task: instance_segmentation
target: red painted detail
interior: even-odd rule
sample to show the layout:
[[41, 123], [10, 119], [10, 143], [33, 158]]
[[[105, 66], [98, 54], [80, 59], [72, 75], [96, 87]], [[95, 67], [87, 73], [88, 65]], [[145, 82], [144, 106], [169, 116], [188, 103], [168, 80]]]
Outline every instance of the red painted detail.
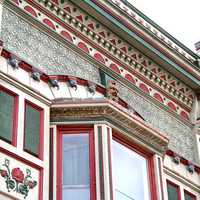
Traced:
[[175, 81], [171, 81], [173, 82], [169, 83], [175, 87], [176, 85]]
[[100, 53], [96, 53], [95, 52], [94, 57], [97, 61], [101, 61], [100, 62], [105, 64], [105, 61], [103, 57]]
[[165, 75], [161, 75], [160, 78], [166, 81], [166, 75], [164, 74]]
[[28, 105], [32, 107], [34, 109], [39, 111], [40, 113], [40, 135], [39, 139], [40, 137], [39, 146], [39, 155], [36, 155], [31, 152], [30, 152], [26, 150], [25, 149], [25, 143], [24, 144], [23, 150], [24, 149], [24, 151], [25, 151], [33, 155], [34, 156], [38, 157], [42, 160], [43, 160], [44, 154], [44, 112], [43, 108], [42, 108], [35, 104], [31, 102], [26, 99], [25, 98], [24, 104], [24, 143], [25, 142], [25, 138], [26, 137], [25, 133], [26, 117], [26, 105]]
[[100, 35], [105, 38], [106, 38], [105, 32], [103, 31], [98, 33], [100, 34], [98, 35]]
[[112, 63], [111, 65], [110, 63], [110, 68], [116, 72], [116, 73], [121, 74], [120, 70], [118, 66], [116, 64]]
[[52, 0], [52, 2], [57, 3], [55, 4], [59, 5], [58, 0]]
[[12, 135], [12, 139], [11, 144], [16, 147], [17, 145], [17, 139], [18, 123], [18, 118], [19, 102], [19, 96], [17, 94], [10, 90], [0, 85], [0, 91], [2, 91], [8, 94], [9, 95], [11, 95], [14, 99], [14, 106], [12, 116], [13, 114], [13, 120]]
[[175, 104], [171, 102], [168, 102], [167, 106], [168, 104], [168, 108], [169, 106], [172, 110], [176, 111], [177, 110]]
[[126, 53], [127, 53], [127, 48], [125, 47], [121, 47], [123, 48], [119, 48]]
[[87, 53], [89, 53], [89, 50], [86, 44], [82, 42], [79, 42], [77, 46], [81, 49]]
[[44, 20], [43, 18], [43, 23], [50, 27], [51, 28], [55, 30], [55, 27], [52, 21], [46, 18]]
[[61, 31], [61, 33], [60, 34], [69, 41], [72, 42], [73, 42], [72, 36], [66, 31]]
[[137, 59], [137, 55], [136, 54], [132, 54], [131, 57], [135, 59], [136, 61]]
[[110, 42], [115, 45], [116, 45], [116, 40], [115, 39], [111, 39]]
[[71, 11], [70, 7], [65, 7], [64, 10], [65, 10], [69, 13], [71, 13]]
[[157, 74], [157, 68], [153, 68], [151, 71], [156, 74]]
[[163, 99], [161, 95], [157, 93], [154, 94], [154, 98], [156, 98], [159, 102], [163, 103]]
[[179, 89], [180, 92], [185, 93], [185, 92], [184, 88]]
[[12, 0], [15, 4], [19, 5], [19, 4], [18, 0]]
[[88, 27], [94, 30], [94, 25], [95, 24], [91, 23], [87, 25]]
[[147, 65], [146, 60], [143, 60], [141, 64], [145, 66], [146, 68]]
[[78, 15], [80, 16], [76, 16], [76, 17], [79, 21], [83, 22], [83, 18], [82, 15]]
[[185, 111], [181, 111], [180, 116], [187, 120], [189, 120], [189, 116]]
[[29, 6], [25, 6], [24, 9], [25, 10], [32, 15], [32, 16], [37, 17], [37, 13], [36, 12], [33, 8]]
[[95, 155], [94, 136], [94, 127], [90, 125], [80, 125], [82, 126], [72, 125], [65, 126], [61, 125], [63, 126], [57, 126], [57, 195], [56, 193], [57, 197], [58, 200], [62, 200], [62, 135], [65, 134], [73, 134], [88, 133], [89, 135], [89, 158], [90, 164], [89, 162], [90, 170], [90, 195], [92, 200], [96, 200], [96, 186], [95, 167]]
[[50, 168], [49, 172], [50, 170], [49, 175], [50, 175], [49, 178], [49, 200], [52, 200], [51, 196], [52, 197], [53, 197], [54, 191], [53, 187], [54, 183], [54, 129], [52, 128], [50, 128], [50, 143], [49, 158]]
[[149, 89], [148, 88], [145, 84], [141, 83], [139, 86], [141, 90], [145, 92], [145, 93], [149, 93]]
[[125, 77], [127, 79], [134, 84], [136, 84], [135, 80], [132, 75], [128, 74], [126, 74]]

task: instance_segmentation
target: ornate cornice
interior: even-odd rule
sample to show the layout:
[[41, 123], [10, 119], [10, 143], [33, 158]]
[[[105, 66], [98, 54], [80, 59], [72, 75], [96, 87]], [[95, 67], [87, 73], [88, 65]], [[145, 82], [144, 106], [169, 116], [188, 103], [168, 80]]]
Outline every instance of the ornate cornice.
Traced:
[[[186, 119], [189, 119], [189, 112], [191, 111], [193, 102], [194, 94], [192, 90], [177, 80], [171, 75], [166, 72], [150, 60], [145, 57], [139, 52], [132, 47], [132, 50], [127, 50], [131, 46], [128, 44], [122, 40], [122, 46], [113, 44], [110, 40], [110, 36], [106, 38], [100, 34], [106, 30], [103, 26], [99, 31], [97, 27], [93, 29], [82, 18], [86, 19], [87, 15], [84, 15], [83, 11], [78, 11], [80, 15], [78, 17], [77, 12], [73, 13], [70, 4], [68, 9], [63, 9], [54, 4], [50, 1], [46, 0], [44, 1], [38, 0], [38, 4], [35, 2], [26, 1], [22, 1], [18, 6], [25, 11], [60, 35], [69, 42], [73, 44], [80, 49], [110, 70], [113, 70], [117, 78], [119, 76], [128, 80], [131, 85], [136, 86], [140, 90], [148, 94], [161, 103], [165, 105]], [[117, 37], [113, 33], [110, 33], [115, 40], [118, 41], [122, 39]], [[93, 24], [96, 26], [98, 22], [94, 21]], [[80, 33], [80, 39], [78, 36], [76, 33]], [[122, 49], [124, 44], [126, 50]], [[91, 45], [88, 43], [92, 42]]]
[[154, 148], [161, 153], [163, 154], [167, 147], [168, 143], [168, 138], [158, 131], [150, 127], [149, 125], [134, 114], [129, 113], [119, 107], [114, 102], [107, 100], [94, 100], [89, 102], [85, 101], [69, 101], [66, 103], [53, 103], [51, 107], [51, 122], [80, 120], [80, 121], [89, 119], [94, 121], [99, 119], [104, 120], [109, 120], [111, 123], [116, 124], [119, 129], [125, 129], [128, 133], [144, 143], [144, 144]]

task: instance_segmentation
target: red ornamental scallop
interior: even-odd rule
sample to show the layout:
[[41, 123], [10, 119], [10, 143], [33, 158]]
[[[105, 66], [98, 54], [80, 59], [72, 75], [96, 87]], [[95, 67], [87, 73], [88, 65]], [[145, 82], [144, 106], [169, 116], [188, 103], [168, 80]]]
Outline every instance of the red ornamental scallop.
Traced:
[[156, 93], [154, 94], [154, 98], [156, 98], [159, 102], [163, 103], [163, 99], [160, 94]]
[[32, 16], [37, 17], [37, 13], [36, 12], [33, 8], [29, 6], [25, 6], [24, 9], [25, 10], [32, 15]]
[[119, 67], [115, 64], [111, 63], [113, 64], [110, 64], [110, 68], [116, 72], [116, 73], [120, 74], [121, 73]]
[[135, 84], [135, 81], [132, 75], [128, 74], [127, 75], [126, 73], [125, 78], [134, 84]]
[[105, 64], [105, 63], [104, 59], [100, 53], [96, 53], [95, 52], [94, 57], [97, 61], [101, 61], [100, 62]]
[[173, 110], [176, 111], [176, 107], [174, 103], [170, 102], [169, 101], [167, 105]]
[[185, 111], [181, 111], [180, 116], [181, 114], [181, 117], [187, 120], [189, 120], [189, 116], [188, 115]]
[[54, 26], [53, 22], [46, 18], [43, 20], [43, 23], [50, 27], [51, 28], [55, 30], [55, 26]]
[[78, 45], [78, 47], [87, 53], [89, 53], [89, 50], [85, 43], [81, 42], [79, 42]]
[[61, 33], [60, 34], [66, 39], [71, 42], [73, 42], [72, 36], [66, 31], [61, 31]]
[[145, 93], [149, 93], [149, 89], [148, 88], [145, 84], [141, 83], [139, 86], [141, 90], [145, 92]]

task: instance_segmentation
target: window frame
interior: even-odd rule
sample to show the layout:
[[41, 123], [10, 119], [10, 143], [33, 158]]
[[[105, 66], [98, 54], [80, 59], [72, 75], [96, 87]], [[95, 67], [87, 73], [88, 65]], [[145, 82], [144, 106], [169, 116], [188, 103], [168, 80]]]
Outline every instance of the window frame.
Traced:
[[17, 140], [18, 124], [18, 113], [19, 107], [18, 109], [19, 105], [19, 98], [18, 94], [17, 94], [1, 85], [0, 86], [0, 91], [2, 91], [13, 97], [14, 99], [13, 111], [12, 116], [13, 121], [12, 132], [12, 137], [11, 141], [7, 140], [7, 139], [0, 136], [0, 140], [2, 140], [16, 147], [17, 145]]
[[[32, 102], [26, 99], [25, 98], [24, 105], [24, 131], [23, 146], [23, 150], [28, 153], [42, 160], [43, 160], [44, 148], [44, 109]], [[26, 149], [25, 150], [25, 145], [26, 131], [25, 133], [26, 127], [26, 105], [28, 105], [32, 107], [34, 109], [40, 112], [40, 125], [39, 142], [39, 151], [38, 155]]]
[[168, 184], [169, 184], [175, 187], [177, 191], [178, 195], [178, 200], [181, 200], [181, 193], [180, 186], [176, 184], [168, 179], [166, 179], [166, 184], [167, 188], [166, 186], [167, 197], [168, 199]]
[[[150, 196], [150, 200], [157, 200], [157, 187], [155, 177], [155, 173], [154, 158], [154, 154], [145, 149], [144, 148], [144, 147], [137, 145], [133, 140], [132, 142], [131, 138], [126, 137], [121, 134], [117, 132], [113, 131], [112, 136], [112, 140], [113, 140], [128, 148], [146, 159], [147, 163], [147, 164], [148, 184]], [[114, 183], [112, 187], [113, 189], [113, 194], [114, 192]], [[113, 173], [112, 171], [112, 175], [113, 177]], [[112, 148], [111, 151], [112, 153]], [[113, 162], [112, 165], [113, 167]], [[113, 178], [112, 179], [113, 181]]]
[[184, 200], [185, 200], [185, 194], [189, 195], [192, 199], [192, 200], [196, 200], [197, 199], [196, 195], [195, 195], [188, 191], [184, 189]]
[[92, 126], [81, 126], [77, 125], [77, 126], [72, 125], [70, 126], [58, 126], [57, 129], [57, 173], [57, 193], [56, 195], [58, 200], [62, 200], [62, 139], [64, 134], [81, 134], [81, 132], [88, 133], [89, 139], [89, 158], [90, 164], [89, 162], [90, 178], [90, 200], [96, 200], [96, 178], [95, 173], [96, 175], [95, 162], [95, 155], [94, 136], [94, 127]]

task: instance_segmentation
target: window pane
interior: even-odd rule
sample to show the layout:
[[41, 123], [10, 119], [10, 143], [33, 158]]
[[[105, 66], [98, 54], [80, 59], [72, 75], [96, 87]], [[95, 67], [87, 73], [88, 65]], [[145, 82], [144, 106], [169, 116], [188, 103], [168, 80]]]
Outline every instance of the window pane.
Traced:
[[113, 179], [115, 194], [115, 200], [149, 200], [148, 178], [147, 171], [147, 160], [138, 154], [121, 144], [115, 141], [113, 141]]
[[185, 200], [195, 200], [195, 197], [194, 196], [189, 194], [185, 192], [184, 197], [185, 195]]
[[90, 198], [90, 184], [89, 163], [89, 138], [88, 134], [63, 134], [63, 188], [63, 199], [70, 200], [89, 200]]
[[178, 188], [175, 186], [169, 183], [167, 183], [168, 198], [168, 200], [178, 200]]
[[26, 105], [25, 123], [25, 149], [32, 153], [36, 155], [39, 155], [39, 151], [40, 137], [40, 111], [27, 104]]
[[11, 142], [12, 140], [13, 122], [14, 103], [14, 97], [8, 94], [3, 91], [0, 91], [0, 137], [7, 140]]

